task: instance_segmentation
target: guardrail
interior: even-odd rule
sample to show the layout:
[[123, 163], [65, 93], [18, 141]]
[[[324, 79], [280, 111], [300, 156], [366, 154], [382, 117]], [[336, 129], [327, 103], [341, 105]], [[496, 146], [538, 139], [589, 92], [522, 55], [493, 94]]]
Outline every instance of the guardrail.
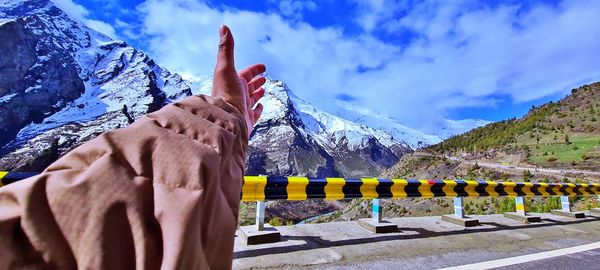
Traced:
[[[578, 218], [586, 216], [582, 213], [572, 212], [569, 196], [585, 196], [600, 195], [600, 184], [546, 183], [474, 181], [452, 180], [424, 180], [369, 178], [317, 178], [295, 177], [245, 176], [240, 199], [245, 202], [257, 202], [256, 221], [256, 229], [252, 231], [242, 228], [242, 235], [249, 244], [278, 241], [279, 233], [271, 228], [271, 233], [265, 232], [265, 201], [286, 200], [290, 201], [303, 200], [335, 200], [359, 198], [366, 199], [373, 199], [372, 208], [372, 220], [359, 222], [364, 227], [374, 232], [391, 232], [398, 228], [382, 221], [383, 214], [380, 199], [391, 198], [424, 198], [445, 197], [454, 198], [454, 215], [442, 216], [443, 220], [455, 223], [464, 226], [475, 226], [479, 224], [477, 220], [467, 218], [464, 208], [464, 197], [515, 197], [516, 212], [505, 216], [511, 218], [531, 222], [540, 221], [538, 217], [527, 215], [524, 198], [537, 196], [542, 197], [561, 196], [561, 210], [552, 213]], [[38, 174], [27, 172], [10, 172], [0, 171], [0, 186], [12, 183]]]
[[[578, 196], [600, 195], [600, 184], [549, 183], [473, 181], [451, 180], [426, 180], [367, 178], [322, 178], [288, 177], [245, 176], [241, 196], [241, 201], [302, 200], [321, 199], [334, 200], [358, 198], [369, 199], [398, 198], [471, 197], [519, 197]], [[12, 172], [0, 171], [0, 186], [12, 183], [39, 174], [28, 172]]]
[[600, 184], [545, 183], [529, 183], [478, 181], [446, 180], [424, 180], [368, 178], [322, 178], [245, 176], [242, 192], [241, 201], [299, 200], [322, 199], [338, 200], [343, 199], [359, 198], [370, 199], [419, 197], [423, 198], [444, 197], [498, 197], [502, 196], [515, 197], [553, 196], [600, 195]]

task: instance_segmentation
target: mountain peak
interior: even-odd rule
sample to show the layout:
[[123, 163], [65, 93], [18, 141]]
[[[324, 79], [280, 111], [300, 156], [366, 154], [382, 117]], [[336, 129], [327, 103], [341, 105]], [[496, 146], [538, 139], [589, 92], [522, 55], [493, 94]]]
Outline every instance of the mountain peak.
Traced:
[[[0, 75], [0, 118], [7, 120], [0, 124], [0, 145], [3, 153], [22, 152], [10, 158], [2, 157], [0, 164], [9, 164], [6, 168], [18, 167], [20, 163], [30, 163], [47, 164], [34, 160], [58, 139], [62, 151], [67, 151], [102, 132], [123, 126], [148, 113], [156, 110], [175, 99], [191, 95], [191, 88], [180, 76], [160, 67], [146, 55], [122, 41], [115, 41], [72, 18], [48, 0], [34, 1], [0, 0], [0, 15], [3, 19], [0, 25], [0, 39], [12, 41], [0, 43], [0, 65], [5, 67]], [[15, 55], [19, 55], [18, 64], [14, 59]]]
[[60, 16], [64, 15], [67, 16], [66, 13], [56, 6], [53, 1], [47, 0], [0, 0], [0, 17], [8, 18], [12, 18], [28, 16], [34, 15], [51, 16]]

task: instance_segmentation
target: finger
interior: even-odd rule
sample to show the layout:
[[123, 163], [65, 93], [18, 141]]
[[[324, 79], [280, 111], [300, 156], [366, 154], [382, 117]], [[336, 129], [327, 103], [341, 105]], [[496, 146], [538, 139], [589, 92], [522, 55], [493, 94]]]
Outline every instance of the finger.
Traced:
[[260, 102], [253, 111], [254, 117], [254, 123], [256, 123], [259, 119], [263, 111], [263, 106]]
[[258, 76], [253, 79], [248, 83], [250, 92], [251, 91], [256, 91], [254, 90], [258, 89], [266, 83], [266, 78], [262, 76]]
[[217, 62], [216, 67], [216, 71], [221, 70], [235, 70], [234, 57], [234, 39], [230, 30], [228, 26], [222, 25], [219, 30], [220, 39], [218, 49]]
[[261, 98], [264, 96], [265, 92], [264, 88], [260, 87], [262, 88], [260, 88], [252, 93], [251, 95], [252, 99], [253, 102], [255, 103]]
[[254, 77], [266, 71], [266, 68], [264, 64], [255, 64], [253, 65], [248, 67], [242, 70], [239, 74], [239, 76], [243, 78], [247, 81], [251, 81]]

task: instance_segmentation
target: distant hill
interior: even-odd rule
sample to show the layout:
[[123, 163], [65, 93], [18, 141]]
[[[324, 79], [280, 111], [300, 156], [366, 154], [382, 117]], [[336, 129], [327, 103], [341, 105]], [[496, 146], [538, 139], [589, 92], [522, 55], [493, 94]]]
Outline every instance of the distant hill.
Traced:
[[489, 124], [458, 136], [454, 136], [438, 144], [428, 147], [427, 150], [443, 154], [456, 154], [470, 157], [474, 159], [487, 159], [505, 162], [516, 159], [520, 162], [547, 167], [574, 168], [593, 170], [597, 170], [600, 160], [600, 82], [573, 89], [572, 93], [558, 102], [550, 102], [541, 106], [532, 108], [528, 114], [519, 119], [511, 119]]

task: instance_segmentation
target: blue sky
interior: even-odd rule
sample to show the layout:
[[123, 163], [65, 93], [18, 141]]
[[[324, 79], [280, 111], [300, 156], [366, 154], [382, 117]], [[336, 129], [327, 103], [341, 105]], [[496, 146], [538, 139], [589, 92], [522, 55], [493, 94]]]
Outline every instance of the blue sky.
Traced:
[[270, 76], [285, 81], [297, 95], [325, 109], [340, 105], [370, 110], [390, 116], [417, 128], [431, 129], [442, 119], [461, 119], [472, 118], [499, 120], [523, 115], [533, 106], [562, 98], [574, 87], [600, 80], [600, 15], [600, 1], [591, 0], [515, 1], [440, 0], [436, 1], [394, 0], [315, 0], [311, 1], [283, 0], [252, 1], [246, 0], [225, 1], [183, 0], [53, 0], [60, 6], [92, 27], [144, 50], [160, 64], [192, 81], [204, 78], [213, 70], [218, 25], [229, 24], [236, 38], [236, 59], [238, 68], [256, 62], [266, 63]]

